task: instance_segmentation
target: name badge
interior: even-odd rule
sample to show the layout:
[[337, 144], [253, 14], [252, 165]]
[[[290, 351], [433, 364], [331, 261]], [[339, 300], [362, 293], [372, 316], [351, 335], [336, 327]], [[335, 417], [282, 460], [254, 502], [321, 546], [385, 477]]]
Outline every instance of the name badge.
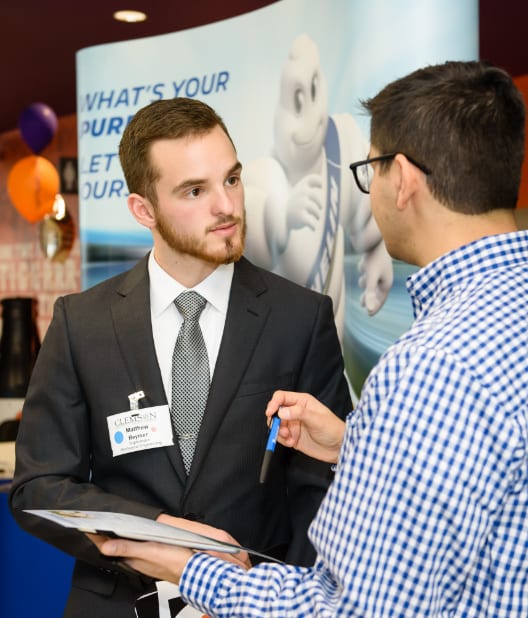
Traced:
[[107, 417], [107, 421], [112, 452], [114, 457], [138, 451], [174, 445], [170, 415], [168, 405], [158, 406], [131, 410]]

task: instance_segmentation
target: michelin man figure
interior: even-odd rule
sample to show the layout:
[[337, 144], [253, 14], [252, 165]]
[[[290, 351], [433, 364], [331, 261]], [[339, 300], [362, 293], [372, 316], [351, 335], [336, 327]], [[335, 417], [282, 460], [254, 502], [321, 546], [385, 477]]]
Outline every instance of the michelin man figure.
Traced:
[[384, 303], [393, 281], [392, 263], [371, 212], [368, 196], [357, 189], [349, 164], [367, 156], [368, 144], [352, 116], [348, 114], [328, 115], [327, 88], [316, 45], [305, 33], [293, 42], [281, 76], [279, 101], [275, 113], [273, 150], [270, 156], [261, 157], [249, 163], [243, 172], [248, 226], [246, 256], [258, 264], [305, 286], [332, 296], [338, 333], [343, 342], [345, 310], [345, 233], [348, 239], [349, 250], [362, 255], [359, 265], [360, 275], [359, 284], [364, 290], [360, 301], [370, 315], [376, 313]]

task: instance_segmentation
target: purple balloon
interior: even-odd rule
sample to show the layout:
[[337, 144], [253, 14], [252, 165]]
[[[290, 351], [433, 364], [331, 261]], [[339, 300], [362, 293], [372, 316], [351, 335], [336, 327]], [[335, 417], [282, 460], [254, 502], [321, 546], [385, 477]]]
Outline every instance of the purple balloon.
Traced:
[[39, 154], [51, 141], [58, 127], [58, 121], [55, 112], [46, 104], [37, 102], [30, 105], [21, 112], [19, 119], [19, 128], [25, 142], [35, 154]]

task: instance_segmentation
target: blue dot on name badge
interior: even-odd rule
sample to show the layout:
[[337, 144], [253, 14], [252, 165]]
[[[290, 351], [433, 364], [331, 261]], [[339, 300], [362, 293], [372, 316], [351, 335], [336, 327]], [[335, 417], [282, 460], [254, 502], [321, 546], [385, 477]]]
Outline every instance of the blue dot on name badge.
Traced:
[[115, 443], [120, 444], [123, 442], [124, 438], [124, 436], [122, 432], [121, 431], [117, 431], [114, 435], [114, 439]]

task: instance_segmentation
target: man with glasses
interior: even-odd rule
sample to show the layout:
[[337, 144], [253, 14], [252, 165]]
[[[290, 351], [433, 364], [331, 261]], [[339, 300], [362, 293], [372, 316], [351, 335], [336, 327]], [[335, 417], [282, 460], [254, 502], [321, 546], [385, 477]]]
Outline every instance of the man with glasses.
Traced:
[[271, 399], [266, 414], [278, 413], [282, 420], [279, 442], [336, 465], [336, 476], [311, 526], [310, 537], [319, 554], [313, 569], [264, 563], [249, 570], [202, 553], [155, 544], [96, 539], [104, 554], [128, 558], [130, 566], [153, 575], [179, 582], [183, 598], [211, 616], [458, 616], [519, 617], [528, 615], [528, 415], [526, 380], [528, 373], [528, 232], [517, 230], [514, 217], [523, 159], [525, 111], [522, 97], [505, 71], [479, 62], [450, 62], [418, 70], [386, 86], [380, 93], [363, 104], [371, 115], [371, 148], [368, 159], [351, 165], [358, 187], [370, 193], [373, 212], [391, 256], [420, 267], [406, 282], [415, 314], [415, 324], [388, 349], [366, 380], [359, 403], [344, 423], [310, 395], [279, 391]]

